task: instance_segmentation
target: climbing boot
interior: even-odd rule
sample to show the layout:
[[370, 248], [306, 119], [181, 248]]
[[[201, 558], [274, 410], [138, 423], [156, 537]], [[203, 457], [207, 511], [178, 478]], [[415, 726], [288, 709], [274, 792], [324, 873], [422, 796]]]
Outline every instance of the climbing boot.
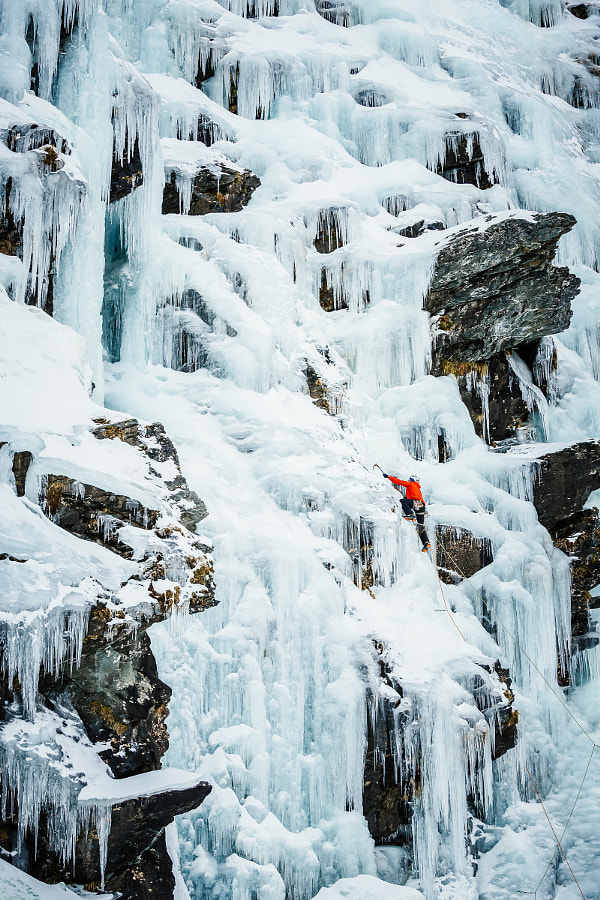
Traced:
[[429, 542], [427, 542], [424, 546], [423, 545], [422, 552], [426, 552], [430, 550], [431, 548], [431, 546]]

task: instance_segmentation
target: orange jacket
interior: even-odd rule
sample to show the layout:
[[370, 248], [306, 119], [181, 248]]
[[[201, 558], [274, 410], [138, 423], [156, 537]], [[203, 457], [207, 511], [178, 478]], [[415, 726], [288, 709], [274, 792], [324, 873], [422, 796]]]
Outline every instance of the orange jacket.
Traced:
[[425, 502], [423, 498], [419, 482], [413, 481], [405, 481], [392, 476], [388, 476], [390, 481], [394, 484], [402, 486], [406, 489], [406, 495], [407, 499], [417, 500], [423, 503]]

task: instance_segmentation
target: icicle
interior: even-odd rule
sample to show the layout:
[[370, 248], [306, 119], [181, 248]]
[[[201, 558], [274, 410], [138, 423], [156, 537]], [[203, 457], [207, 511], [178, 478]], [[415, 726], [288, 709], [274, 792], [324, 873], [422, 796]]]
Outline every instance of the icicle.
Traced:
[[10, 686], [15, 678], [20, 682], [24, 713], [30, 720], [35, 717], [37, 689], [40, 669], [57, 678], [66, 660], [71, 671], [74, 665], [79, 665], [89, 614], [89, 607], [70, 609], [56, 607], [25, 620], [4, 622], [4, 632], [0, 646], [2, 657], [2, 670]]

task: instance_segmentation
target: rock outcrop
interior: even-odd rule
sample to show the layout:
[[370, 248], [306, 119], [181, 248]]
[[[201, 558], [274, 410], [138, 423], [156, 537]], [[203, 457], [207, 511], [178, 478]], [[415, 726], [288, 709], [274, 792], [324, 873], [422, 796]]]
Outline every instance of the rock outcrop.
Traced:
[[[189, 208], [182, 210], [189, 215], [202, 215], [219, 212], [237, 212], [247, 205], [256, 189], [260, 186], [260, 179], [250, 171], [236, 166], [230, 162], [221, 158], [213, 161], [208, 165], [200, 165], [191, 177], [191, 187]], [[163, 214], [178, 214], [182, 212], [180, 188], [176, 171], [167, 172], [167, 180], [164, 188], [162, 210]]]
[[460, 229], [441, 246], [424, 308], [434, 317], [436, 332], [434, 351], [434, 370], [440, 372], [444, 361], [466, 364], [487, 361], [498, 353], [567, 329], [571, 318], [571, 302], [578, 292], [580, 281], [567, 268], [552, 266], [559, 238], [574, 226], [574, 217], [564, 213], [535, 213], [525, 218], [515, 214]]
[[596, 15], [596, 16], [600, 15], [600, 8], [597, 3], [591, 2], [586, 3], [574, 2], [567, 2], [566, 6], [569, 12], [576, 17], [584, 20], [592, 16]]
[[571, 302], [579, 290], [579, 279], [566, 268], [552, 265], [558, 240], [573, 227], [576, 219], [565, 213], [529, 214], [515, 213], [508, 216], [493, 217], [459, 229], [441, 244], [425, 305], [432, 316], [433, 347], [431, 372], [438, 375], [455, 375], [461, 395], [479, 435], [494, 443], [513, 437], [519, 429], [526, 426], [537, 395], [548, 386], [533, 386], [533, 374], [527, 372], [527, 363], [534, 364], [541, 339], [568, 328], [572, 313]]
[[[413, 727], [418, 719], [414, 698], [407, 703], [402, 685], [392, 676], [383, 659], [384, 646], [376, 645], [380, 656], [381, 678], [383, 689], [377, 701], [378, 711], [376, 716], [368, 718], [367, 750], [365, 760], [363, 800], [363, 811], [375, 843], [403, 847], [410, 853], [412, 846], [412, 821], [415, 798], [420, 794], [421, 764], [418, 758], [398, 758], [397, 753], [402, 741], [397, 739], [397, 734]], [[515, 746], [519, 715], [514, 706], [514, 696], [508, 671], [497, 662], [492, 666], [482, 666], [479, 673], [473, 675], [464, 686], [471, 695], [474, 712], [479, 711], [479, 728], [484, 722], [486, 728], [492, 730], [491, 745], [493, 758], [497, 759]], [[469, 720], [469, 728], [476, 724]]]
[[[571, 558], [571, 608], [572, 652], [584, 650], [599, 644], [600, 636], [591, 629], [589, 609], [600, 603], [588, 592], [600, 582], [600, 523], [597, 510], [583, 508], [591, 492], [600, 488], [600, 442], [589, 441], [573, 445], [537, 458], [533, 497], [539, 520], [549, 531], [556, 546]], [[561, 673], [563, 684], [568, 682], [566, 673]]]
[[600, 442], [588, 441], [569, 446], [563, 449], [537, 457], [533, 499], [540, 522], [550, 531], [573, 516], [579, 514], [591, 492], [600, 488]]
[[[106, 849], [105, 890], [117, 891], [122, 900], [165, 900], [174, 896], [175, 884], [172, 863], [167, 850], [165, 838], [165, 827], [173, 821], [175, 816], [196, 809], [210, 792], [210, 785], [200, 781], [196, 786], [180, 790], [171, 790], [148, 796], [126, 800], [113, 804], [111, 814], [111, 827]], [[89, 891], [98, 892], [100, 888], [100, 843], [97, 831], [91, 828], [76, 841], [75, 868], [79, 884], [83, 883]], [[38, 879], [51, 883], [64, 880], [64, 867], [48, 843], [43, 826], [38, 837], [37, 854], [34, 850], [33, 841], [29, 841], [32, 861], [31, 874]]]
[[[61, 196], [69, 192], [76, 207], [88, 189], [82, 174], [73, 158], [73, 149], [69, 142], [52, 127], [34, 122], [19, 122], [12, 125], [0, 135], [0, 139], [16, 158], [12, 160], [8, 153], [0, 188], [3, 200], [0, 213], [0, 252], [23, 260], [28, 267], [32, 266], [32, 258], [24, 258], [24, 252], [33, 256], [31, 242], [47, 240], [47, 246], [37, 263], [39, 268], [29, 271], [23, 297], [27, 303], [39, 305], [51, 316], [53, 312], [54, 273], [61, 248], [57, 230], [53, 229], [50, 214], [54, 207], [60, 210]], [[26, 203], [20, 191], [21, 180], [26, 172], [31, 181], [31, 196]], [[64, 232], [68, 233], [69, 227], [65, 221]], [[35, 219], [36, 234], [32, 231]]]
[[454, 584], [458, 583], [465, 578], [469, 578], [487, 565], [491, 563], [493, 558], [490, 540], [476, 537], [467, 530], [448, 526], [438, 525], [436, 529], [436, 561], [440, 577], [445, 583]]
[[[207, 514], [203, 503], [188, 486], [182, 474], [176, 451], [160, 424], [143, 425], [134, 419], [119, 421], [97, 419], [88, 439], [99, 443], [95, 449], [87, 445], [107, 481], [113, 442], [127, 444], [126, 455], [153, 503], [65, 476], [44, 472], [44, 461], [31, 451], [11, 452], [16, 495], [32, 494], [32, 484], [40, 484], [39, 502], [54, 526], [84, 541], [96, 543], [124, 560], [129, 577], [118, 589], [95, 582], [89, 589], [97, 598], [88, 611], [81, 649], [74, 664], [44, 663], [38, 679], [34, 722], [28, 723], [20, 704], [21, 684], [4, 669], [0, 684], [3, 720], [18, 738], [3, 737], [0, 749], [4, 762], [0, 775], [6, 795], [20, 797], [24, 787], [12, 783], [7, 773], [31, 770], [29, 776], [49, 785], [44, 753], [40, 758], [41, 774], [35, 775], [36, 717], [64, 715], [46, 729], [60, 737], [50, 759], [57, 759], [52, 777], [71, 798], [70, 805], [65, 797], [57, 807], [40, 793], [38, 814], [27, 811], [26, 825], [20, 819], [19, 802], [7, 808], [1, 823], [4, 848], [19, 855], [19, 865], [43, 880], [83, 883], [97, 891], [101, 880], [100, 826], [91, 815], [73, 834], [74, 870], [67, 853], [58, 853], [56, 836], [77, 813], [78, 793], [86, 783], [77, 749], [73, 758], [67, 748], [81, 746], [90, 758], [97, 754], [117, 780], [159, 771], [169, 739], [166, 723], [171, 690], [159, 677], [147, 628], [171, 615], [186, 615], [215, 605], [212, 565], [208, 549], [189, 531]], [[151, 781], [138, 798], [125, 790], [131, 799], [104, 800], [112, 825], [108, 838], [105, 873], [105, 888], [119, 892], [125, 900], [162, 900], [173, 896], [174, 880], [163, 829], [179, 814], [198, 807], [211, 787], [191, 778], [192, 785], [181, 789], [163, 780], [154, 794]], [[23, 755], [31, 729], [34, 736], [32, 753]], [[0, 653], [7, 653], [8, 642], [2, 634]], [[68, 844], [66, 833], [59, 842]], [[122, 449], [114, 457], [123, 459]]]

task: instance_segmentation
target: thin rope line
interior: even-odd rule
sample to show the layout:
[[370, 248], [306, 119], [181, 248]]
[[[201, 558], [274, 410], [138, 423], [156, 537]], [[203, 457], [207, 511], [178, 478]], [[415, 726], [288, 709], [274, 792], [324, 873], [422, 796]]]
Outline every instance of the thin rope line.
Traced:
[[[561, 841], [564, 840], [565, 835], [568, 828], [576, 806], [588, 774], [592, 759], [597, 748], [595, 745], [592, 749], [584, 775], [572, 808], [562, 833], [561, 837]], [[546, 876], [558, 852], [558, 847], [554, 853], [542, 877], [535, 890], [536, 895]]]
[[433, 555], [433, 549], [432, 551], [433, 561], [439, 584], [444, 604], [447, 612], [451, 620], [458, 632], [461, 637], [465, 643], [468, 643], [462, 632], [456, 622], [449, 608], [445, 597], [439, 572], [435, 558]]
[[441, 538], [440, 543], [445, 553], [455, 566], [467, 583], [479, 598], [493, 617], [498, 622], [513, 641], [522, 654], [536, 671], [568, 714], [595, 748], [599, 746], [578, 720], [561, 697], [557, 694], [552, 685], [521, 645], [516, 637], [498, 616], [474, 585], [470, 581], [447, 550]]
[[582, 897], [586, 900], [586, 899], [568, 860], [557, 835], [549, 817], [546, 811], [540, 795], [527, 765], [525, 765], [525, 768], [533, 786], [541, 806], [560, 850]]

